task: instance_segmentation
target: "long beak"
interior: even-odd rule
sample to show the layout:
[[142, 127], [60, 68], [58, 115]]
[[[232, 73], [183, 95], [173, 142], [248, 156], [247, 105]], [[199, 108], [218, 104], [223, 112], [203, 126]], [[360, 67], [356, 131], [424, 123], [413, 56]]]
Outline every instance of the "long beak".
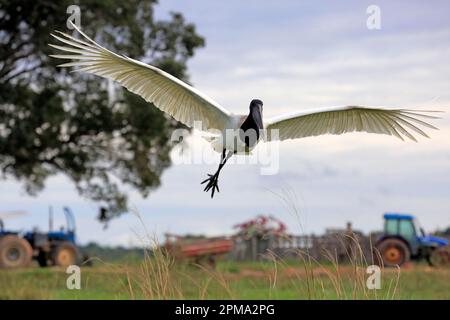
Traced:
[[256, 124], [258, 128], [262, 130], [264, 128], [263, 126], [262, 115], [260, 109], [261, 108], [253, 108], [252, 111], [252, 117]]

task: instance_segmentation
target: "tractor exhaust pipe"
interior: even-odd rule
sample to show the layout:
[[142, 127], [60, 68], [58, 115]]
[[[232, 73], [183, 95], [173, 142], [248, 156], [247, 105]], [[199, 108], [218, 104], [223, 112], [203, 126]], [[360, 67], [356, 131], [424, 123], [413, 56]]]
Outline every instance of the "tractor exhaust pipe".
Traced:
[[49, 232], [52, 232], [53, 230], [53, 210], [52, 206], [49, 206]]

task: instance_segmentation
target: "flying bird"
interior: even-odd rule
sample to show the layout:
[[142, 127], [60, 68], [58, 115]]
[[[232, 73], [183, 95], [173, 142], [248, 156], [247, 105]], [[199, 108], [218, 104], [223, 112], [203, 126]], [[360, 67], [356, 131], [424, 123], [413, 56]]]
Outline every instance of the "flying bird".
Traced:
[[[413, 133], [428, 137], [421, 127], [437, 129], [424, 120], [439, 118], [429, 113], [434, 111], [399, 109], [387, 109], [357, 106], [335, 107], [302, 111], [263, 120], [263, 102], [258, 99], [251, 100], [248, 114], [240, 115], [233, 114], [209, 97], [188, 84], [156, 67], [113, 52], [101, 46], [86, 35], [72, 23], [72, 25], [84, 39], [84, 41], [57, 30], [52, 36], [63, 45], [49, 44], [64, 54], [50, 55], [55, 58], [73, 60], [63, 64], [58, 67], [77, 67], [76, 71], [83, 71], [114, 80], [130, 91], [140, 96], [188, 127], [200, 126], [199, 130], [208, 131], [214, 130], [218, 134], [206, 138], [211, 144], [214, 150], [222, 154], [218, 170], [201, 183], [206, 184], [204, 191], [210, 191], [213, 198], [215, 191], [219, 192], [218, 182], [219, 174], [229, 158], [235, 154], [248, 154], [262, 140], [266, 141], [295, 139], [328, 134], [338, 135], [349, 132], [364, 132], [390, 135], [402, 139], [406, 138], [416, 141]], [[278, 134], [269, 134], [274, 131]]]

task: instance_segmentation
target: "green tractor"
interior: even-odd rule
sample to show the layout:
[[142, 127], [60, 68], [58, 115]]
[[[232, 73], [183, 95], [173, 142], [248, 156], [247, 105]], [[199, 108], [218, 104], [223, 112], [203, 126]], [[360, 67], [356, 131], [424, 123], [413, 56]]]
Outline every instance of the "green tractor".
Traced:
[[425, 259], [431, 266], [440, 266], [450, 263], [450, 257], [449, 240], [425, 234], [424, 230], [420, 227], [415, 217], [411, 215], [390, 213], [384, 214], [384, 232], [381, 237], [377, 240], [375, 247], [375, 254], [378, 258], [379, 262], [385, 266], [391, 267], [396, 266], [400, 266], [411, 260], [416, 260]]

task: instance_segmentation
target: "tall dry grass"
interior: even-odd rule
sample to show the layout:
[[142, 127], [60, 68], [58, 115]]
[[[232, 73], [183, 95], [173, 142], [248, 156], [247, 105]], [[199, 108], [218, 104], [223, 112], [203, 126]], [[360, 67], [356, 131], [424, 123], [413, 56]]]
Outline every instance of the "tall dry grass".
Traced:
[[[340, 264], [336, 253], [324, 250], [322, 259], [318, 260], [308, 253], [308, 249], [295, 251], [296, 260], [301, 262], [299, 267], [292, 268], [290, 261], [271, 252], [265, 255], [263, 263], [265, 267], [264, 275], [267, 286], [257, 290], [267, 290], [264, 296], [269, 299], [283, 296], [282, 290], [296, 291], [297, 295], [292, 298], [305, 299], [395, 299], [400, 279], [400, 269], [396, 270], [395, 274], [381, 266], [381, 273], [383, 290], [368, 289], [366, 283], [368, 275], [366, 271], [369, 265], [373, 265], [376, 257], [372, 256], [369, 262], [364, 255], [361, 245], [356, 237], [348, 235], [348, 239], [352, 244], [349, 251], [347, 244], [341, 243], [345, 248], [348, 262], [344, 265]], [[145, 242], [147, 247], [144, 259], [138, 268], [127, 273], [127, 280], [125, 286], [131, 298], [158, 299], [181, 299], [185, 298], [208, 299], [226, 298], [231, 299], [238, 299], [243, 297], [241, 289], [235, 284], [240, 281], [246, 281], [252, 286], [251, 278], [244, 276], [240, 278], [225, 270], [213, 269], [200, 265], [194, 265], [178, 261], [161, 247], [155, 236], [149, 233], [142, 218], [139, 213], [135, 212], [144, 230], [144, 236], [140, 238]], [[293, 191], [286, 192], [277, 195], [284, 203], [287, 209], [297, 217], [300, 228], [303, 232], [300, 213]], [[290, 287], [286, 287], [287, 282]]]
[[[346, 253], [348, 264], [351, 268], [351, 272], [343, 272], [336, 252], [324, 249], [320, 261], [311, 255], [308, 248], [301, 250], [296, 250], [296, 255], [302, 262], [304, 272], [300, 274], [296, 277], [297, 283], [292, 285], [302, 284], [306, 293], [307, 299], [323, 299], [327, 297], [323, 279], [316, 274], [324, 272], [331, 283], [335, 294], [338, 299], [395, 299], [397, 294], [398, 287], [400, 279], [400, 269], [398, 266], [395, 278], [387, 277], [387, 273], [393, 270], [386, 270], [382, 264], [379, 266], [381, 270], [381, 279], [388, 280], [387, 289], [382, 291], [369, 289], [367, 285], [367, 268], [372, 265], [378, 265], [378, 262], [383, 262], [378, 251], [371, 251], [371, 257], [369, 262], [365, 255], [361, 244], [355, 234], [343, 234], [347, 241], [344, 241], [341, 237], [337, 239]], [[296, 218], [301, 234], [305, 234], [305, 230], [302, 222], [303, 217], [298, 202], [299, 197], [294, 190], [287, 185], [279, 193], [268, 190], [279, 199], [289, 213]], [[282, 258], [277, 257], [271, 252], [270, 256], [275, 263], [285, 264]], [[345, 288], [349, 282], [352, 286], [351, 290]], [[371, 237], [370, 240], [370, 247], [372, 248]], [[351, 246], [347, 245], [350, 240]]]

